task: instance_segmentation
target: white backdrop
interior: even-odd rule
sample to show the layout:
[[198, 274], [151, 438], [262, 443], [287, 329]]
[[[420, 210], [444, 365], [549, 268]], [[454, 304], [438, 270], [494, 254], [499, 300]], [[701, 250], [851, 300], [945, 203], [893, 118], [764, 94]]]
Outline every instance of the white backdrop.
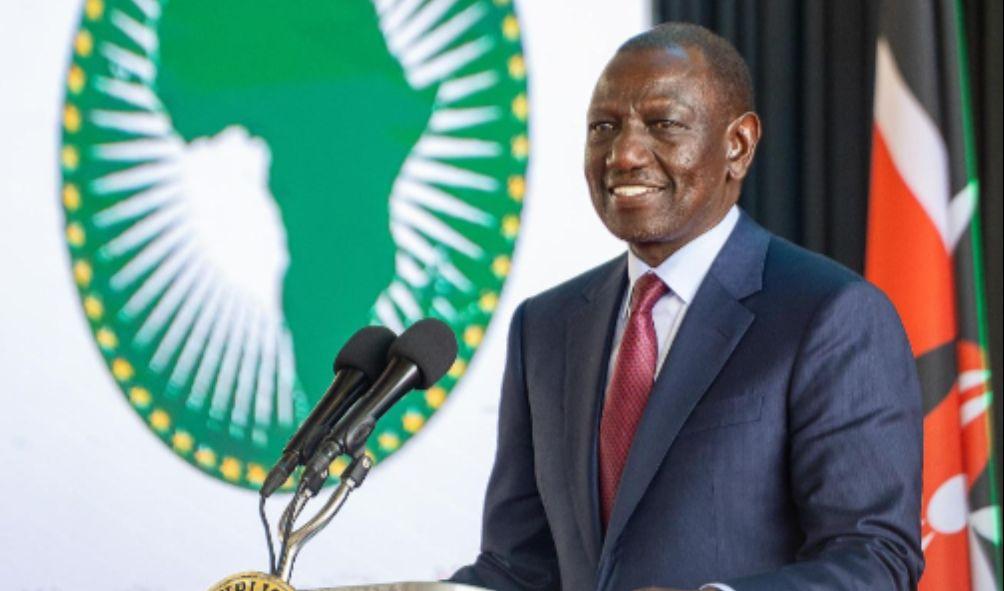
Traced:
[[[59, 206], [57, 156], [60, 105], [72, 34], [83, 3], [79, 0], [4, 0], [0, 28], [0, 463], [0, 575], [7, 590], [201, 590], [233, 571], [265, 568], [265, 545], [256, 513], [257, 496], [207, 478], [180, 461], [146, 430], [123, 400], [91, 340], [70, 275]], [[648, 2], [640, 0], [579, 0], [575, 2], [529, 1], [518, 3], [530, 83], [532, 155], [522, 228], [512, 272], [486, 339], [462, 383], [425, 429], [374, 473], [328, 529], [306, 547], [298, 560], [293, 583], [304, 588], [361, 582], [440, 578], [476, 556], [479, 538], [481, 502], [494, 451], [496, 411], [508, 320], [519, 301], [618, 253], [623, 248], [606, 234], [591, 210], [581, 170], [585, 110], [595, 77], [619, 42], [644, 28], [650, 18]]]

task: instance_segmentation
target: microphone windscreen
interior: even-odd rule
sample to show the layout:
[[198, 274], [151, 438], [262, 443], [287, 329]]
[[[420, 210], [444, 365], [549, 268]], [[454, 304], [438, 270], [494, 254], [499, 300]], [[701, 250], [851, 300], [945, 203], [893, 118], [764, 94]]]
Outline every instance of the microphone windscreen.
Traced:
[[359, 330], [349, 338], [338, 354], [334, 362], [334, 369], [335, 373], [344, 368], [351, 368], [359, 370], [365, 375], [368, 381], [373, 382], [383, 371], [386, 366], [389, 349], [396, 338], [395, 333], [386, 327], [380, 326], [368, 326]]
[[455, 361], [458, 351], [457, 339], [449, 326], [437, 319], [427, 318], [418, 321], [402, 333], [390, 347], [388, 358], [399, 357], [409, 360], [417, 366], [421, 374], [421, 381], [416, 388], [425, 389], [431, 386], [441, 378]]

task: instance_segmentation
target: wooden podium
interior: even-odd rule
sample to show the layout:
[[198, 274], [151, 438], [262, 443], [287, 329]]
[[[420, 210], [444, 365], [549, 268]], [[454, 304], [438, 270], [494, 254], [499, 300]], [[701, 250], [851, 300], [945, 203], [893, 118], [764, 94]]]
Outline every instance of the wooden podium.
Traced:
[[398, 583], [378, 584], [358, 585], [323, 589], [307, 590], [303, 591], [484, 591], [483, 588], [460, 584], [444, 582], [400, 582]]
[[[290, 585], [275, 577], [258, 572], [249, 571], [231, 576], [211, 587], [209, 591], [297, 591]], [[481, 588], [462, 584], [443, 582], [419, 582], [403, 582], [346, 586], [323, 589], [308, 590], [304, 589], [299, 591], [485, 591]]]

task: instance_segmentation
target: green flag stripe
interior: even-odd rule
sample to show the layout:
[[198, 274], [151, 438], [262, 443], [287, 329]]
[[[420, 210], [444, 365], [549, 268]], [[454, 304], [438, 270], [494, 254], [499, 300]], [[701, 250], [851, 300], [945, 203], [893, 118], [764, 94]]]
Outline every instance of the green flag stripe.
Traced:
[[[970, 222], [970, 234], [973, 262], [973, 274], [971, 278], [974, 294], [974, 303], [976, 307], [978, 339], [980, 347], [984, 352], [988, 350], [986, 307], [984, 292], [984, 279], [981, 221], [979, 202], [979, 186], [974, 133], [971, 109], [971, 97], [969, 79], [967, 46], [964, 30], [965, 25], [963, 8], [961, 0], [955, 0], [955, 30], [956, 34], [959, 84], [962, 101], [961, 109], [964, 146], [964, 159], [967, 177], [973, 188], [973, 198], [976, 204]], [[999, 492], [996, 487], [994, 447], [992, 442], [993, 432], [991, 423], [986, 431], [990, 434], [987, 470], [991, 504], [999, 507]], [[992, 557], [994, 562], [998, 589], [1004, 588], [1004, 566], [1000, 549], [1002, 529], [999, 510], [996, 525], [997, 548]], [[992, 410], [993, 396], [992, 388], [987, 388], [991, 399], [991, 410], [985, 414], [984, 420], [990, 423]]]

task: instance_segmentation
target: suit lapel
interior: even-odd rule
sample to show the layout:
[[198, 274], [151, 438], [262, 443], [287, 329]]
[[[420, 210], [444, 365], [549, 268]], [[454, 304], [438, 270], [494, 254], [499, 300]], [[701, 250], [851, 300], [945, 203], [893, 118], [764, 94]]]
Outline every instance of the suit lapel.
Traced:
[[587, 553], [594, 564], [599, 560], [601, 542], [596, 461], [596, 440], [599, 420], [601, 395], [605, 382], [613, 332], [627, 279], [626, 255], [609, 263], [609, 270], [583, 292], [581, 299], [570, 313], [566, 333], [564, 399], [566, 464], [574, 510]]
[[739, 300], [760, 289], [769, 235], [743, 214], [735, 229], [712, 266], [689, 307], [654, 386], [631, 447], [600, 555], [606, 565], [609, 555], [689, 415], [716, 377], [753, 321], [755, 316]]

